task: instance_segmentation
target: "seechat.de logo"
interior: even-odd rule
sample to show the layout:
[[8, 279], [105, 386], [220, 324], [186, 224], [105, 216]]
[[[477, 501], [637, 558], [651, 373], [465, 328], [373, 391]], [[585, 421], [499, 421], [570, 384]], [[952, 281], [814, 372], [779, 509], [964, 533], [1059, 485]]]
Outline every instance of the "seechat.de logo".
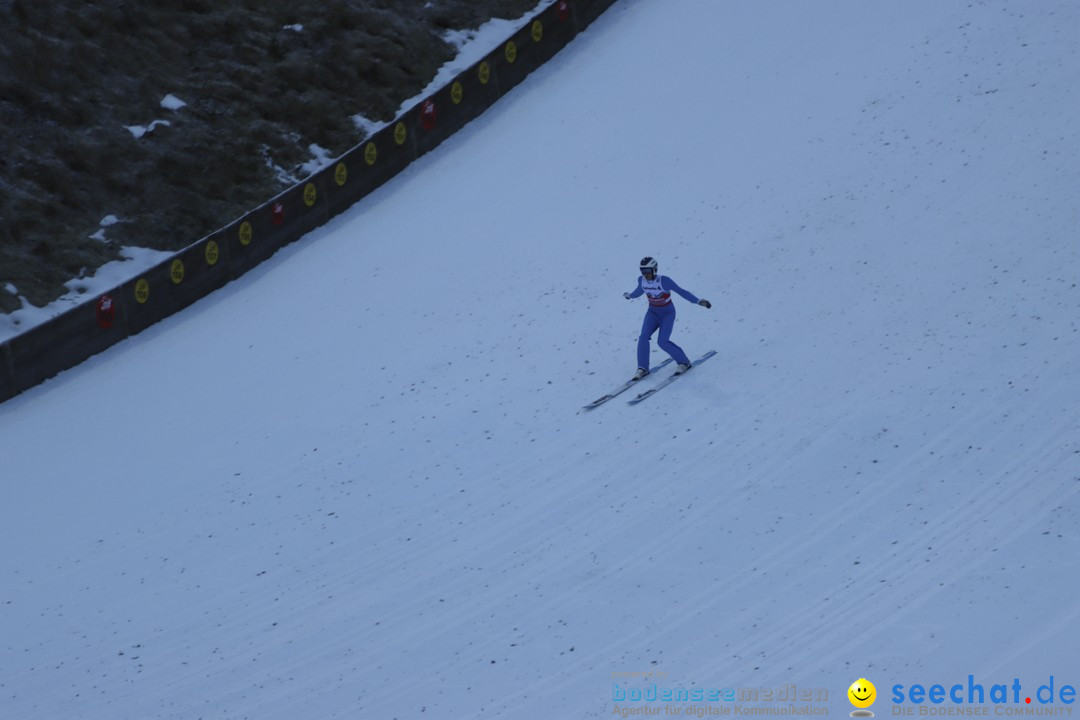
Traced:
[[848, 696], [849, 700], [856, 709], [850, 713], [850, 717], [874, 717], [874, 713], [869, 709], [876, 699], [876, 688], [871, 682], [864, 678], [860, 678], [851, 685], [848, 689]]

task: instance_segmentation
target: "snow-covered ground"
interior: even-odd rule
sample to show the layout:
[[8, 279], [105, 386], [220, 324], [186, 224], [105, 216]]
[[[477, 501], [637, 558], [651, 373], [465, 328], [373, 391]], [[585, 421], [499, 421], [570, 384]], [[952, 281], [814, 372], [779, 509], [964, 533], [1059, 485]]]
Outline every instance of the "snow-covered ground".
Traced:
[[[348, 213], [192, 308], [1, 406], [0, 716], [16, 718], [600, 718], [628, 708], [706, 712], [732, 703], [614, 701], [625, 688], [821, 688], [830, 715], [848, 714], [847, 687], [862, 676], [878, 685], [877, 715], [931, 706], [892, 703], [893, 686], [978, 683], [990, 689], [1017, 679], [1028, 697], [1053, 676], [1057, 703], [1026, 708], [1072, 710], [1060, 690], [1079, 684], [1080, 593], [1080, 318], [1078, 5], [1071, 2], [742, 2], [625, 0], [487, 114]], [[642, 255], [658, 256], [662, 271], [715, 305], [712, 311], [680, 302], [675, 338], [693, 357], [715, 347], [719, 356], [643, 404], [578, 408], [631, 374], [643, 303], [623, 301]]]

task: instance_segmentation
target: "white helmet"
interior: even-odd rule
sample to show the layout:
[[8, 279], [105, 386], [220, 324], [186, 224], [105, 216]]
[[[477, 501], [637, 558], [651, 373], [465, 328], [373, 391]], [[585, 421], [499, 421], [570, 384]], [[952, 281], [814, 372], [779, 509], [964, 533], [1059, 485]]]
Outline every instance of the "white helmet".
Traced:
[[639, 270], [643, 275], [648, 272], [655, 276], [658, 272], [658, 266], [657, 262], [654, 258], [647, 256], [642, 259], [640, 263]]

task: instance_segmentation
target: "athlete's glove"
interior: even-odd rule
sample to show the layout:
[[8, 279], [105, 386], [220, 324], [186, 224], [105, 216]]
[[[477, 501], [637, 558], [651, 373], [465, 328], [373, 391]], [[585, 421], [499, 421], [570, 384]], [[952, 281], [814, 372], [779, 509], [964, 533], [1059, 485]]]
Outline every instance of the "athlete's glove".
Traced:
[[711, 309], [711, 304], [708, 300], [702, 299], [697, 303], [701, 306], [706, 308], [707, 309]]
[[624, 292], [623, 297], [626, 299], [632, 299], [631, 294], [628, 292]]

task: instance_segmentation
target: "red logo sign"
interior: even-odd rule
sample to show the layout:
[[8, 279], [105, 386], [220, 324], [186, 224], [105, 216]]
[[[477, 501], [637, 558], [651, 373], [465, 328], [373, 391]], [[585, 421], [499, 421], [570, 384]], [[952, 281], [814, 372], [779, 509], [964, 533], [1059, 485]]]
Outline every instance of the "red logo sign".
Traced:
[[96, 314], [97, 323], [101, 328], [106, 330], [112, 327], [115, 317], [115, 304], [113, 299], [108, 295], [104, 295], [97, 301]]
[[420, 117], [421, 123], [424, 129], [430, 131], [435, 127], [436, 123], [437, 115], [435, 103], [430, 98], [421, 104]]

